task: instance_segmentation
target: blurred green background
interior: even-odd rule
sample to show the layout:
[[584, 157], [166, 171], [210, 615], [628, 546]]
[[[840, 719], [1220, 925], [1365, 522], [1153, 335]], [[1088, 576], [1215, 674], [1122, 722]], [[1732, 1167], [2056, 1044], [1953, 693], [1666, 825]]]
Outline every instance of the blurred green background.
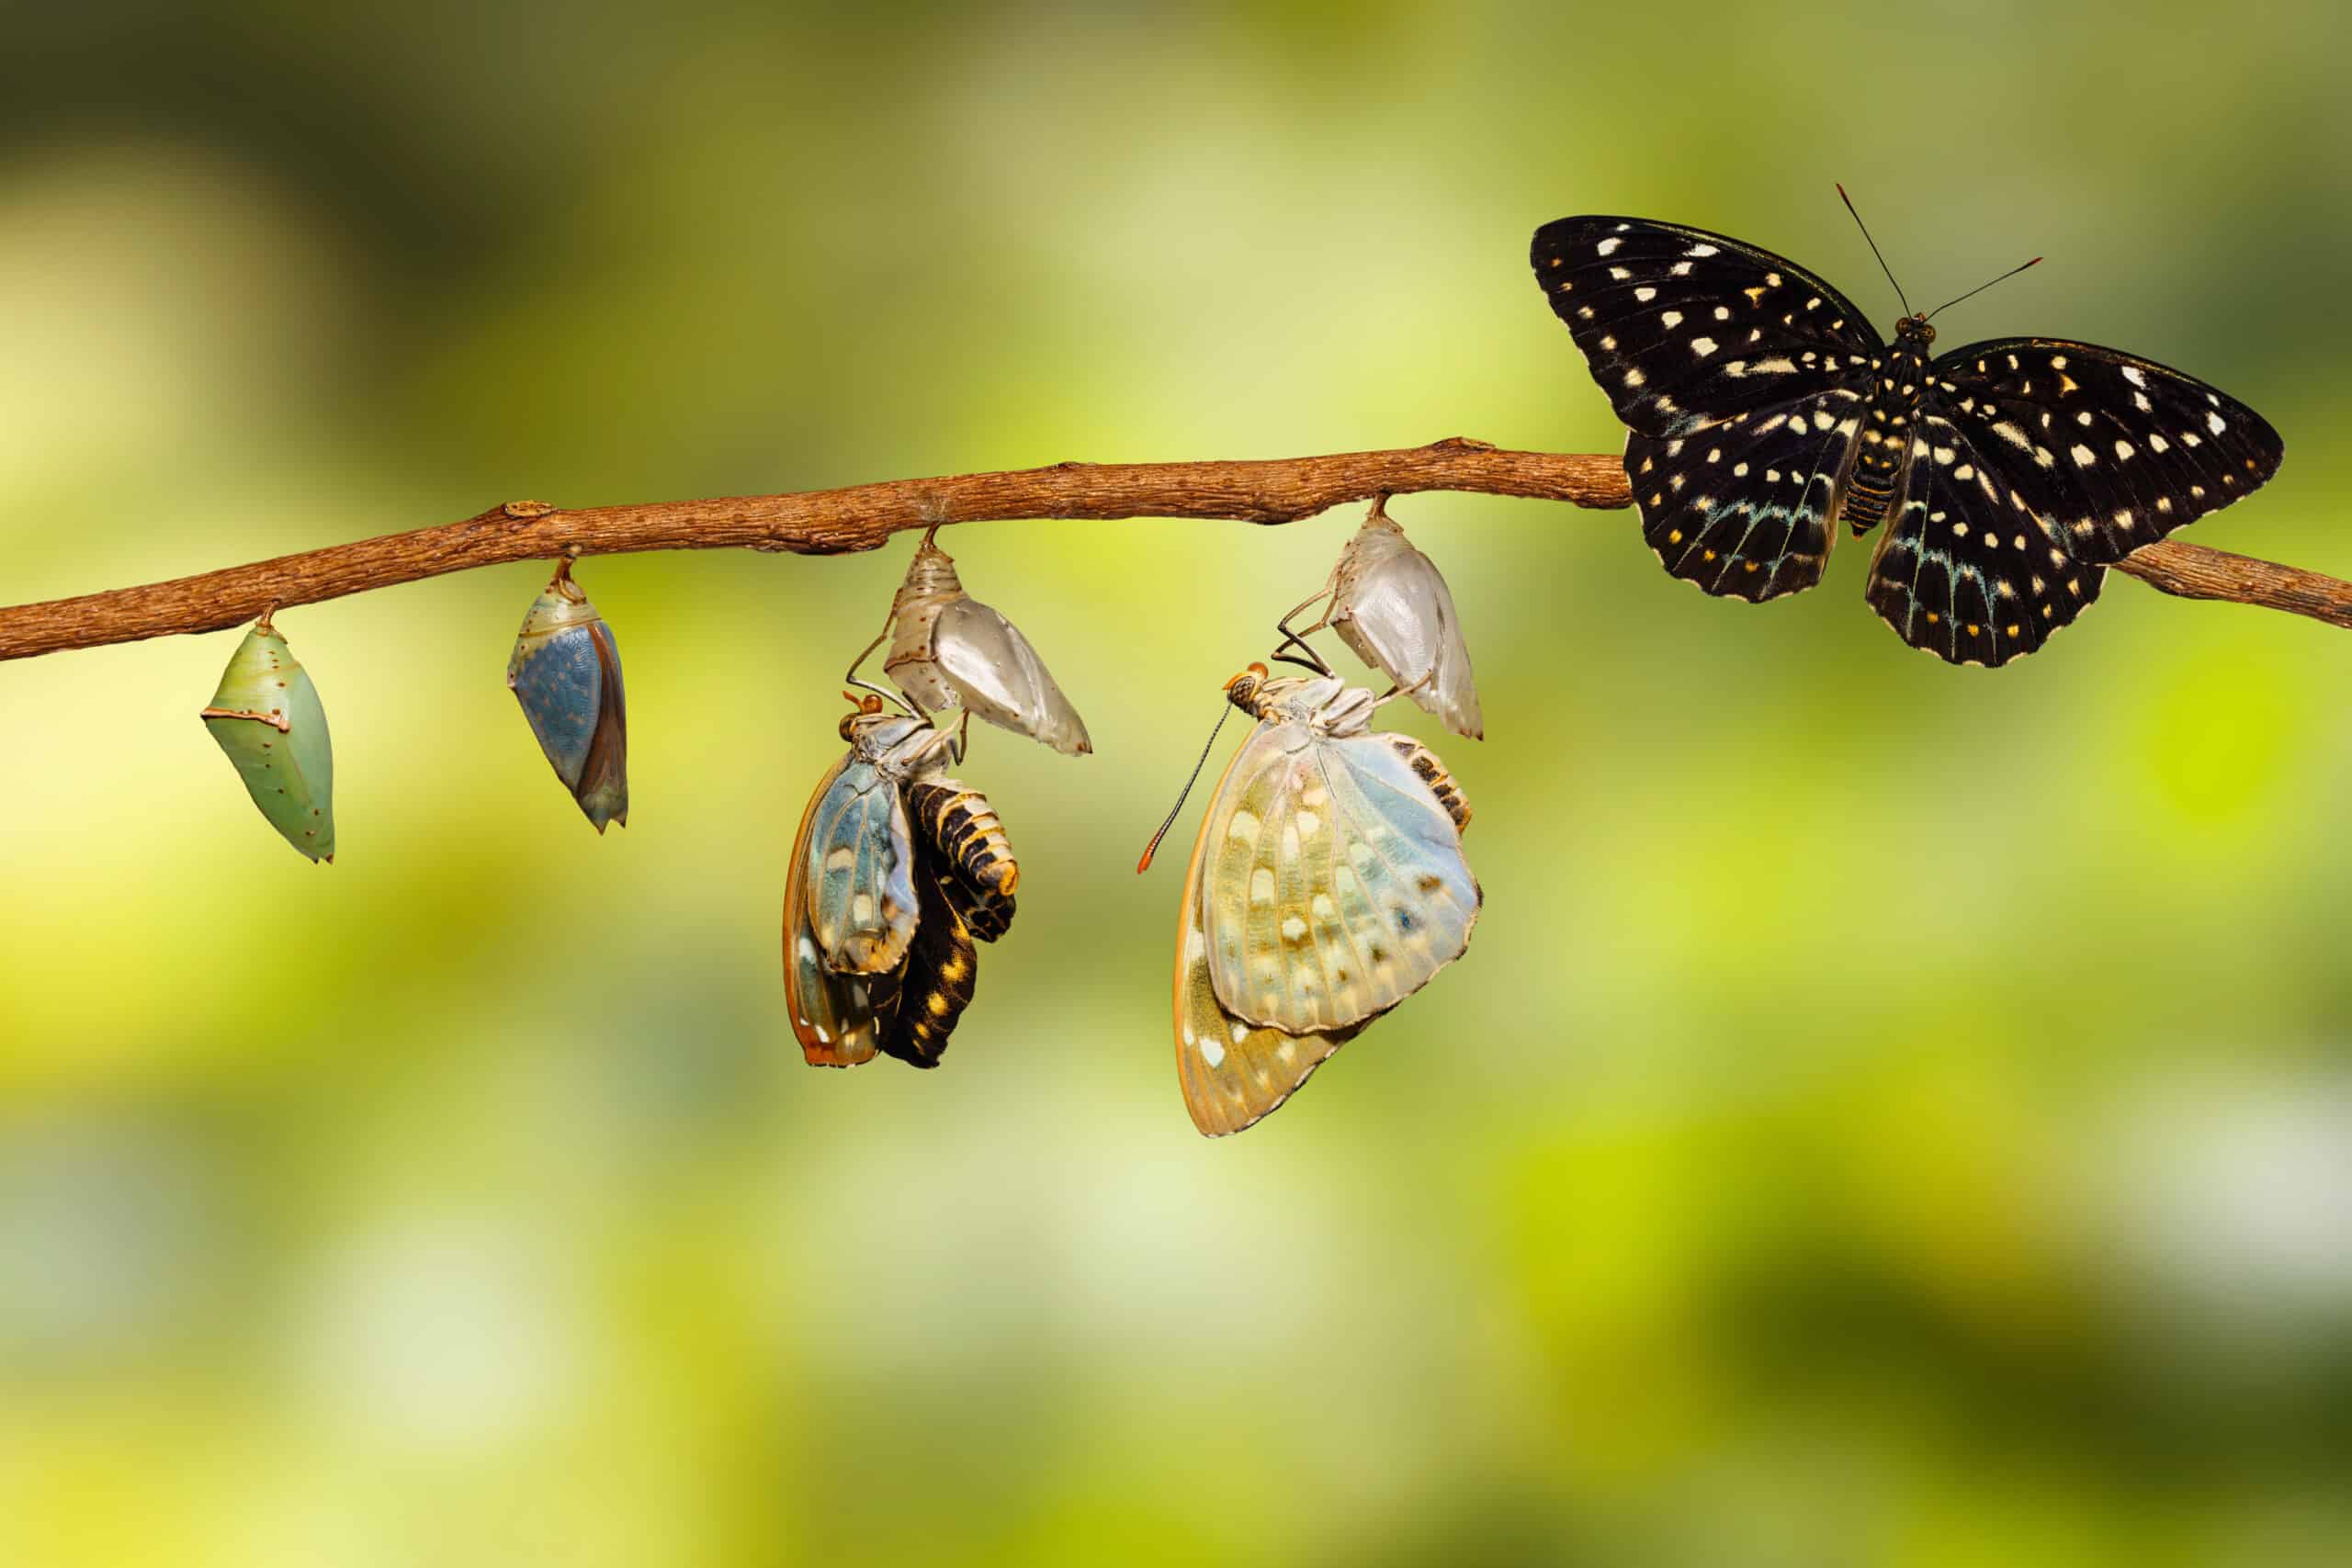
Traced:
[[[628, 657], [635, 813], [600, 842], [548, 773], [501, 678], [540, 565], [452, 577], [282, 615], [335, 727], [341, 856], [313, 870], [271, 835], [197, 721], [234, 632], [0, 665], [0, 1562], [28, 1565], [1012, 1563], [2303, 1564], [2352, 1561], [2352, 833], [2351, 639], [2288, 615], [2167, 600], [2126, 579], [2043, 654], [1995, 674], [1910, 653], [1865, 610], [1851, 544], [1823, 591], [1755, 610], [1668, 581], [1624, 513], [1430, 495], [1394, 509], [1451, 577], [1483, 682], [1490, 740], [1433, 739], [1467, 789], [1488, 909], [1470, 954], [1242, 1138], [1199, 1139], [1172, 1081], [1167, 981], [1182, 863], [1128, 871], [1239, 667], [1356, 524], [1020, 523], [953, 533], [967, 584], [1019, 619], [1091, 721], [1099, 754], [1073, 762], [989, 730], [965, 773], [1000, 804], [1024, 864], [1021, 910], [940, 1073], [807, 1071], [783, 1017], [776, 932], [783, 859], [835, 739], [840, 667], [879, 622], [907, 551], [829, 560], [713, 553], [591, 560], [581, 570]], [[1470, 435], [1510, 446], [1614, 451], [1621, 433], [1525, 269], [1529, 232], [1566, 212], [1620, 209], [1727, 230], [1815, 266], [1889, 322], [1894, 307], [1830, 186], [1847, 182], [1915, 298], [1944, 299], [2037, 252], [2051, 262], [1948, 317], [1946, 341], [2033, 331], [2114, 343], [2204, 375], [2264, 411], [2289, 442], [2281, 478], [2191, 537], [2345, 572], [2343, 280], [2352, 226], [2346, 9], [2295, 6], [865, 7], [422, 4], [387, 13], [293, 5], [8, 6], [0, 40], [0, 601], [51, 598], [460, 517], [513, 496], [578, 504], [766, 491], [1057, 461], [1299, 455]]]

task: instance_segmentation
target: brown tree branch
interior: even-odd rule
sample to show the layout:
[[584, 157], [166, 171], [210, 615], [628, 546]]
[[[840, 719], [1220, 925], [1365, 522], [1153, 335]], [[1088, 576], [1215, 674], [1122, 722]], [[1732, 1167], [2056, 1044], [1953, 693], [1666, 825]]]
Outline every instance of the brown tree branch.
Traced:
[[[466, 521], [318, 549], [173, 581], [0, 609], [0, 660], [237, 626], [271, 608], [300, 605], [461, 570], [524, 560], [672, 549], [735, 548], [820, 555], [874, 549], [897, 532], [934, 524], [1026, 518], [1114, 519], [1143, 516], [1288, 523], [1378, 494], [1453, 490], [1564, 502], [1582, 507], [1616, 508], [1629, 504], [1628, 485], [1618, 457], [1507, 451], [1458, 436], [1419, 447], [1272, 460], [1118, 464], [1067, 463], [1046, 468], [894, 481], [792, 494], [567, 510], [532, 502], [511, 502]], [[2352, 582], [2183, 542], [2163, 541], [2136, 551], [2120, 569], [2169, 593], [2282, 609], [2352, 629]]]

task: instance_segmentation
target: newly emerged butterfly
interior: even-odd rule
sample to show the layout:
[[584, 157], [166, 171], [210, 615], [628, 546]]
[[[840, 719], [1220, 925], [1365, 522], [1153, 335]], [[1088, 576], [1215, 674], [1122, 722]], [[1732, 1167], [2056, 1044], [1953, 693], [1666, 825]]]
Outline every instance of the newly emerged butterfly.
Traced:
[[975, 989], [978, 941], [994, 941], [1010, 928], [1019, 872], [1000, 820], [985, 797], [944, 774], [961, 752], [959, 737], [917, 717], [884, 712], [880, 697], [867, 696], [840, 725], [851, 750], [821, 780], [801, 820], [787, 874], [783, 932], [783, 963], [788, 1011], [809, 1064], [848, 1067], [885, 1053], [920, 1067], [935, 1066]]
[[1465, 952], [1483, 897], [1460, 847], [1469, 807], [1437, 757], [1408, 736], [1371, 732], [1374, 696], [1331, 675], [1274, 678], [1259, 663], [1227, 682], [1227, 700], [1259, 722], [1221, 778], [1203, 821], [1182, 890], [1174, 981], [1174, 1019], [1180, 1086], [1196, 1127], [1212, 1137], [1243, 1130], [1280, 1106], [1326, 1058]]
[[1536, 231], [1531, 256], [1537, 278], [1629, 432], [1624, 461], [1647, 541], [1668, 570], [1712, 593], [1761, 602], [1820, 581], [1840, 518], [1859, 535], [1887, 520], [1868, 572], [1867, 602], [1908, 643], [1953, 662], [1996, 666], [2034, 650], [2098, 596], [2107, 566], [2261, 486], [2279, 468], [2279, 435], [2253, 410], [2202, 382], [2142, 356], [2051, 337], [1986, 340], [1929, 358], [1932, 312], [1904, 314], [1888, 345], [1854, 305], [1820, 278], [1780, 256], [1717, 233], [1641, 219], [1588, 215], [1559, 220]]

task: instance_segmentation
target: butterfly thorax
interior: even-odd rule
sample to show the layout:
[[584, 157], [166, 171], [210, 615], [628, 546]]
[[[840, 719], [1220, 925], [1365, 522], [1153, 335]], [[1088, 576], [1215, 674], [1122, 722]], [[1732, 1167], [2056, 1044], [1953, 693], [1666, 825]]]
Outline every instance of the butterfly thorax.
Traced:
[[842, 727], [853, 749], [853, 760], [871, 765], [884, 777], [903, 781], [917, 780], [944, 769], [955, 740], [955, 731], [939, 728], [924, 721], [895, 714], [874, 713], [850, 716]]
[[1375, 703], [1370, 691], [1348, 686], [1338, 676], [1270, 677], [1262, 673], [1263, 666], [1253, 666], [1227, 683], [1227, 697], [1237, 708], [1264, 722], [1304, 722], [1318, 734], [1343, 737], [1366, 733]]
[[1869, 362], [1871, 380], [1867, 409], [1860, 420], [1851, 470], [1845, 490], [1840, 513], [1859, 537], [1883, 519], [1901, 479], [1905, 457], [1913, 442], [1917, 411], [1928, 381], [1928, 359], [1935, 331], [1923, 317], [1913, 315], [1897, 321], [1894, 344]]

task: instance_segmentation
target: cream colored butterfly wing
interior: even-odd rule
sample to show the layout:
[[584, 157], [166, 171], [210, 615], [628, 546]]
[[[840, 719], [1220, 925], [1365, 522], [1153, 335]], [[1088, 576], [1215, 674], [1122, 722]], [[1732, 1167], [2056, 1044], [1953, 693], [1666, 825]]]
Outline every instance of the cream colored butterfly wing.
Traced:
[[[1364, 1026], [1361, 1024], [1326, 1033], [1293, 1035], [1236, 1019], [1220, 1005], [1210, 976], [1203, 871], [1212, 840], [1206, 818], [1191, 858], [1182, 900], [1174, 987], [1176, 1054], [1181, 1090], [1193, 1121], [1204, 1135], [1221, 1136], [1242, 1131], [1282, 1105], [1326, 1059]], [[1239, 756], [1227, 770], [1226, 783], [1231, 779]]]
[[1466, 950], [1481, 894], [1464, 856], [1454, 818], [1398, 748], [1394, 735], [1329, 737], [1299, 720], [1261, 723], [1231, 764], [1204, 822], [1202, 904], [1208, 973], [1219, 1005], [1238, 1019], [1298, 1035], [1356, 1026], [1401, 1002]]

